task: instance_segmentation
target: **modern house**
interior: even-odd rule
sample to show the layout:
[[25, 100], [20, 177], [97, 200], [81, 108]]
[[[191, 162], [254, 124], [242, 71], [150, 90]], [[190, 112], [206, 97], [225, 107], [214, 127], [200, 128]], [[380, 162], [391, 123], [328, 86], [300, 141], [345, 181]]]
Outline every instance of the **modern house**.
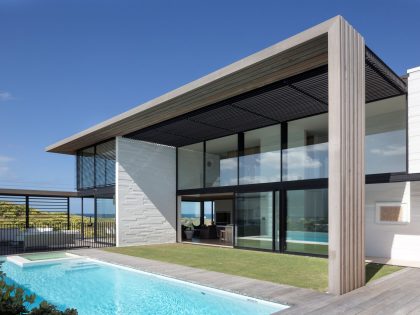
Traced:
[[231, 245], [235, 247], [272, 251], [322, 255], [329, 256], [329, 291], [339, 295], [365, 284], [365, 256], [420, 261], [420, 127], [420, 68], [410, 69], [407, 76], [399, 77], [366, 45], [363, 37], [342, 18], [338, 16], [179, 88], [50, 146], [46, 150], [50, 152], [75, 155], [77, 159], [77, 184], [80, 194], [98, 198], [114, 196], [116, 213], [117, 246], [187, 241], [186, 226], [194, 224], [193, 241]]

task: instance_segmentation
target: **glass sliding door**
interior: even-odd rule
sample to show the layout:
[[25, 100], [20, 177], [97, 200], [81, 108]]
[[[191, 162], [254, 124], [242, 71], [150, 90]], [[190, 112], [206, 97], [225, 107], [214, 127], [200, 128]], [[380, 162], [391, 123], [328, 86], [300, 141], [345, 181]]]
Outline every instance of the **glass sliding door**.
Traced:
[[212, 201], [204, 201], [204, 225], [208, 226], [214, 224], [215, 219], [214, 208], [214, 202]]
[[280, 228], [283, 218], [280, 217], [280, 205], [281, 207], [280, 200], [281, 196], [280, 191], [276, 191], [274, 194], [274, 221], [273, 219], [274, 227], [274, 250], [279, 252], [280, 248]]
[[286, 242], [286, 251], [311, 254], [328, 255], [328, 189], [308, 189], [306, 190], [291, 190], [287, 191], [287, 219]]
[[238, 193], [236, 199], [236, 229], [235, 246], [251, 248], [273, 250], [273, 192], [254, 192], [252, 193]]
[[181, 206], [181, 225], [185, 227], [188, 227], [193, 228], [194, 226], [198, 226], [200, 225], [201, 217], [201, 203], [198, 201], [182, 201]]

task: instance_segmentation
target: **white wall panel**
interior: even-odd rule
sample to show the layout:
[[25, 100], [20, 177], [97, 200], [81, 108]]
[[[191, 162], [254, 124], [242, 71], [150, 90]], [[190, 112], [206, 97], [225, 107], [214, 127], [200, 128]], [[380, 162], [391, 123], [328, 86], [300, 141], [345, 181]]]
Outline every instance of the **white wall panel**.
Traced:
[[139, 245], [176, 242], [176, 153], [175, 148], [146, 142], [133, 140], [119, 137], [117, 141], [117, 182], [116, 186], [117, 222], [117, 246]]

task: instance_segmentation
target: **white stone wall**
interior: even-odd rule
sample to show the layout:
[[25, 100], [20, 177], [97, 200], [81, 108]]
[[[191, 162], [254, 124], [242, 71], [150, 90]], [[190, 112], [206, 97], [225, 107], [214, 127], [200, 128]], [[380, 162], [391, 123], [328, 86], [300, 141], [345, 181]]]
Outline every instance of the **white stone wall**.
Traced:
[[[366, 186], [365, 227], [366, 239], [365, 237], [366, 252], [366, 256], [375, 257], [380, 257], [411, 261], [420, 261], [420, 182], [402, 183], [370, 184]], [[409, 223], [403, 224], [382, 224], [377, 222], [376, 217], [376, 202], [400, 202], [408, 204], [409, 214]]]
[[125, 246], [176, 242], [176, 148], [118, 137], [116, 147], [117, 151], [116, 194], [117, 246]]
[[409, 173], [420, 173], [420, 67], [418, 67], [407, 71], [409, 75], [408, 80], [408, 134], [409, 156], [408, 160], [409, 166]]

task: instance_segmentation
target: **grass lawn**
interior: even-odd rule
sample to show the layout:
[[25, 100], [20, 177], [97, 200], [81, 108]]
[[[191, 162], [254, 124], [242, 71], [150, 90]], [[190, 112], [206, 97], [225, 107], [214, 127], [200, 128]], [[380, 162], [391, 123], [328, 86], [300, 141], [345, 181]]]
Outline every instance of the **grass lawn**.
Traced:
[[[213, 271], [236, 275], [304, 288], [308, 288], [320, 291], [326, 291], [328, 279], [328, 262], [326, 258], [321, 258], [245, 250], [182, 244], [170, 244], [166, 245], [157, 245], [141, 246], [118, 248], [108, 248], [103, 250], [112, 252], [177, 264]], [[402, 268], [370, 263], [366, 265], [366, 278], [368, 282], [392, 273]]]

